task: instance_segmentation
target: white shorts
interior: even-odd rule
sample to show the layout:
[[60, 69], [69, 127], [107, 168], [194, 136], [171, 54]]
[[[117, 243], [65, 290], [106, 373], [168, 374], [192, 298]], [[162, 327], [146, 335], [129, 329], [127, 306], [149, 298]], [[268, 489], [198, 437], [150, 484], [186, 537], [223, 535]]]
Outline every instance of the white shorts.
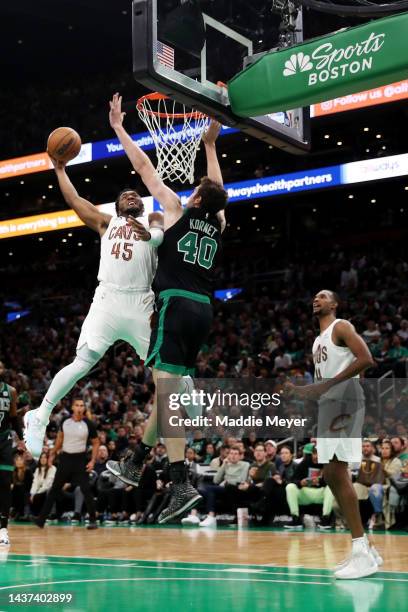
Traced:
[[317, 439], [316, 445], [319, 463], [327, 463], [336, 456], [339, 461], [360, 464], [362, 456], [362, 434], [365, 412], [365, 401], [363, 392], [358, 382], [351, 380], [344, 386], [333, 387], [330, 393], [320, 399], [319, 404]]
[[343, 461], [349, 463], [354, 463], [360, 465], [362, 457], [362, 440], [360, 436], [359, 438], [317, 438], [316, 445], [319, 463], [326, 464], [330, 462], [335, 456], [339, 461]]
[[77, 346], [77, 350], [86, 343], [91, 351], [95, 351], [101, 356], [118, 340], [126, 341], [133, 347], [141, 359], [146, 360], [151, 334], [150, 319], [153, 312], [154, 300], [154, 295], [152, 291], [146, 292], [120, 291], [99, 285], [96, 290], [89, 312], [83, 324]]

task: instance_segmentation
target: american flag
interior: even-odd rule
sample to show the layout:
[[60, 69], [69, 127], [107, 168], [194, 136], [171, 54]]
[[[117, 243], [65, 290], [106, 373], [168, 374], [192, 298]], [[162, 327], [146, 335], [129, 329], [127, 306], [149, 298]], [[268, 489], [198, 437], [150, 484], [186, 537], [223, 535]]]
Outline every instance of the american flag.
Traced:
[[174, 49], [167, 45], [157, 40], [157, 58], [160, 63], [165, 66], [171, 69], [174, 69]]

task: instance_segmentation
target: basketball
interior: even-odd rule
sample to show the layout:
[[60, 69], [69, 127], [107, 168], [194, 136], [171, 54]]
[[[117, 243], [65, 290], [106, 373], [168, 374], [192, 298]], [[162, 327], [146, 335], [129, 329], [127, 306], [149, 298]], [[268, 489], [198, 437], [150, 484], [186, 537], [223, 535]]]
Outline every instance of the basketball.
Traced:
[[81, 139], [78, 133], [70, 127], [60, 127], [56, 129], [49, 135], [47, 143], [47, 151], [50, 156], [51, 157], [59, 161], [68, 162], [73, 159], [79, 154], [81, 147]]

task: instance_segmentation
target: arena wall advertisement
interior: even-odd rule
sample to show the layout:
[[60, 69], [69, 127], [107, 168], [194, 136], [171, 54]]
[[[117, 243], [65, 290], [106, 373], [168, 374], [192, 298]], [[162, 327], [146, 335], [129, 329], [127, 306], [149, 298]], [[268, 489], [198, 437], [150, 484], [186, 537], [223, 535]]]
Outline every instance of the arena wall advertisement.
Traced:
[[[228, 193], [230, 203], [260, 198], [286, 195], [291, 193], [384, 179], [408, 175], [408, 154], [401, 154], [382, 158], [358, 161], [331, 167], [321, 168], [300, 172], [249, 180], [225, 185]], [[0, 222], [0, 238], [11, 238], [50, 231], [74, 228], [84, 225], [73, 211], [59, 211], [52, 213], [48, 213], [27, 217], [5, 220]], [[158, 202], [151, 197], [143, 198], [147, 213], [160, 209]], [[105, 212], [114, 213], [114, 203], [107, 203], [98, 206]], [[178, 193], [183, 205], [193, 190]]]

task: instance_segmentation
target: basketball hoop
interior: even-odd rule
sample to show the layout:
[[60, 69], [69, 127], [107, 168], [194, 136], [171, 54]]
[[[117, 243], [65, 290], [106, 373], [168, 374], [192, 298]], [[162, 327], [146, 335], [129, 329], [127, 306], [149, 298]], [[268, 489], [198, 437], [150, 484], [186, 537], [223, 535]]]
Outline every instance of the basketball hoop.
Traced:
[[209, 117], [202, 113], [193, 109], [187, 110], [185, 105], [159, 93], [152, 93], [142, 96], [137, 103], [137, 108], [140, 117], [146, 125], [150, 133], [154, 143], [158, 160], [157, 171], [162, 180], [176, 181], [194, 183], [194, 164], [203, 133], [209, 123]]

